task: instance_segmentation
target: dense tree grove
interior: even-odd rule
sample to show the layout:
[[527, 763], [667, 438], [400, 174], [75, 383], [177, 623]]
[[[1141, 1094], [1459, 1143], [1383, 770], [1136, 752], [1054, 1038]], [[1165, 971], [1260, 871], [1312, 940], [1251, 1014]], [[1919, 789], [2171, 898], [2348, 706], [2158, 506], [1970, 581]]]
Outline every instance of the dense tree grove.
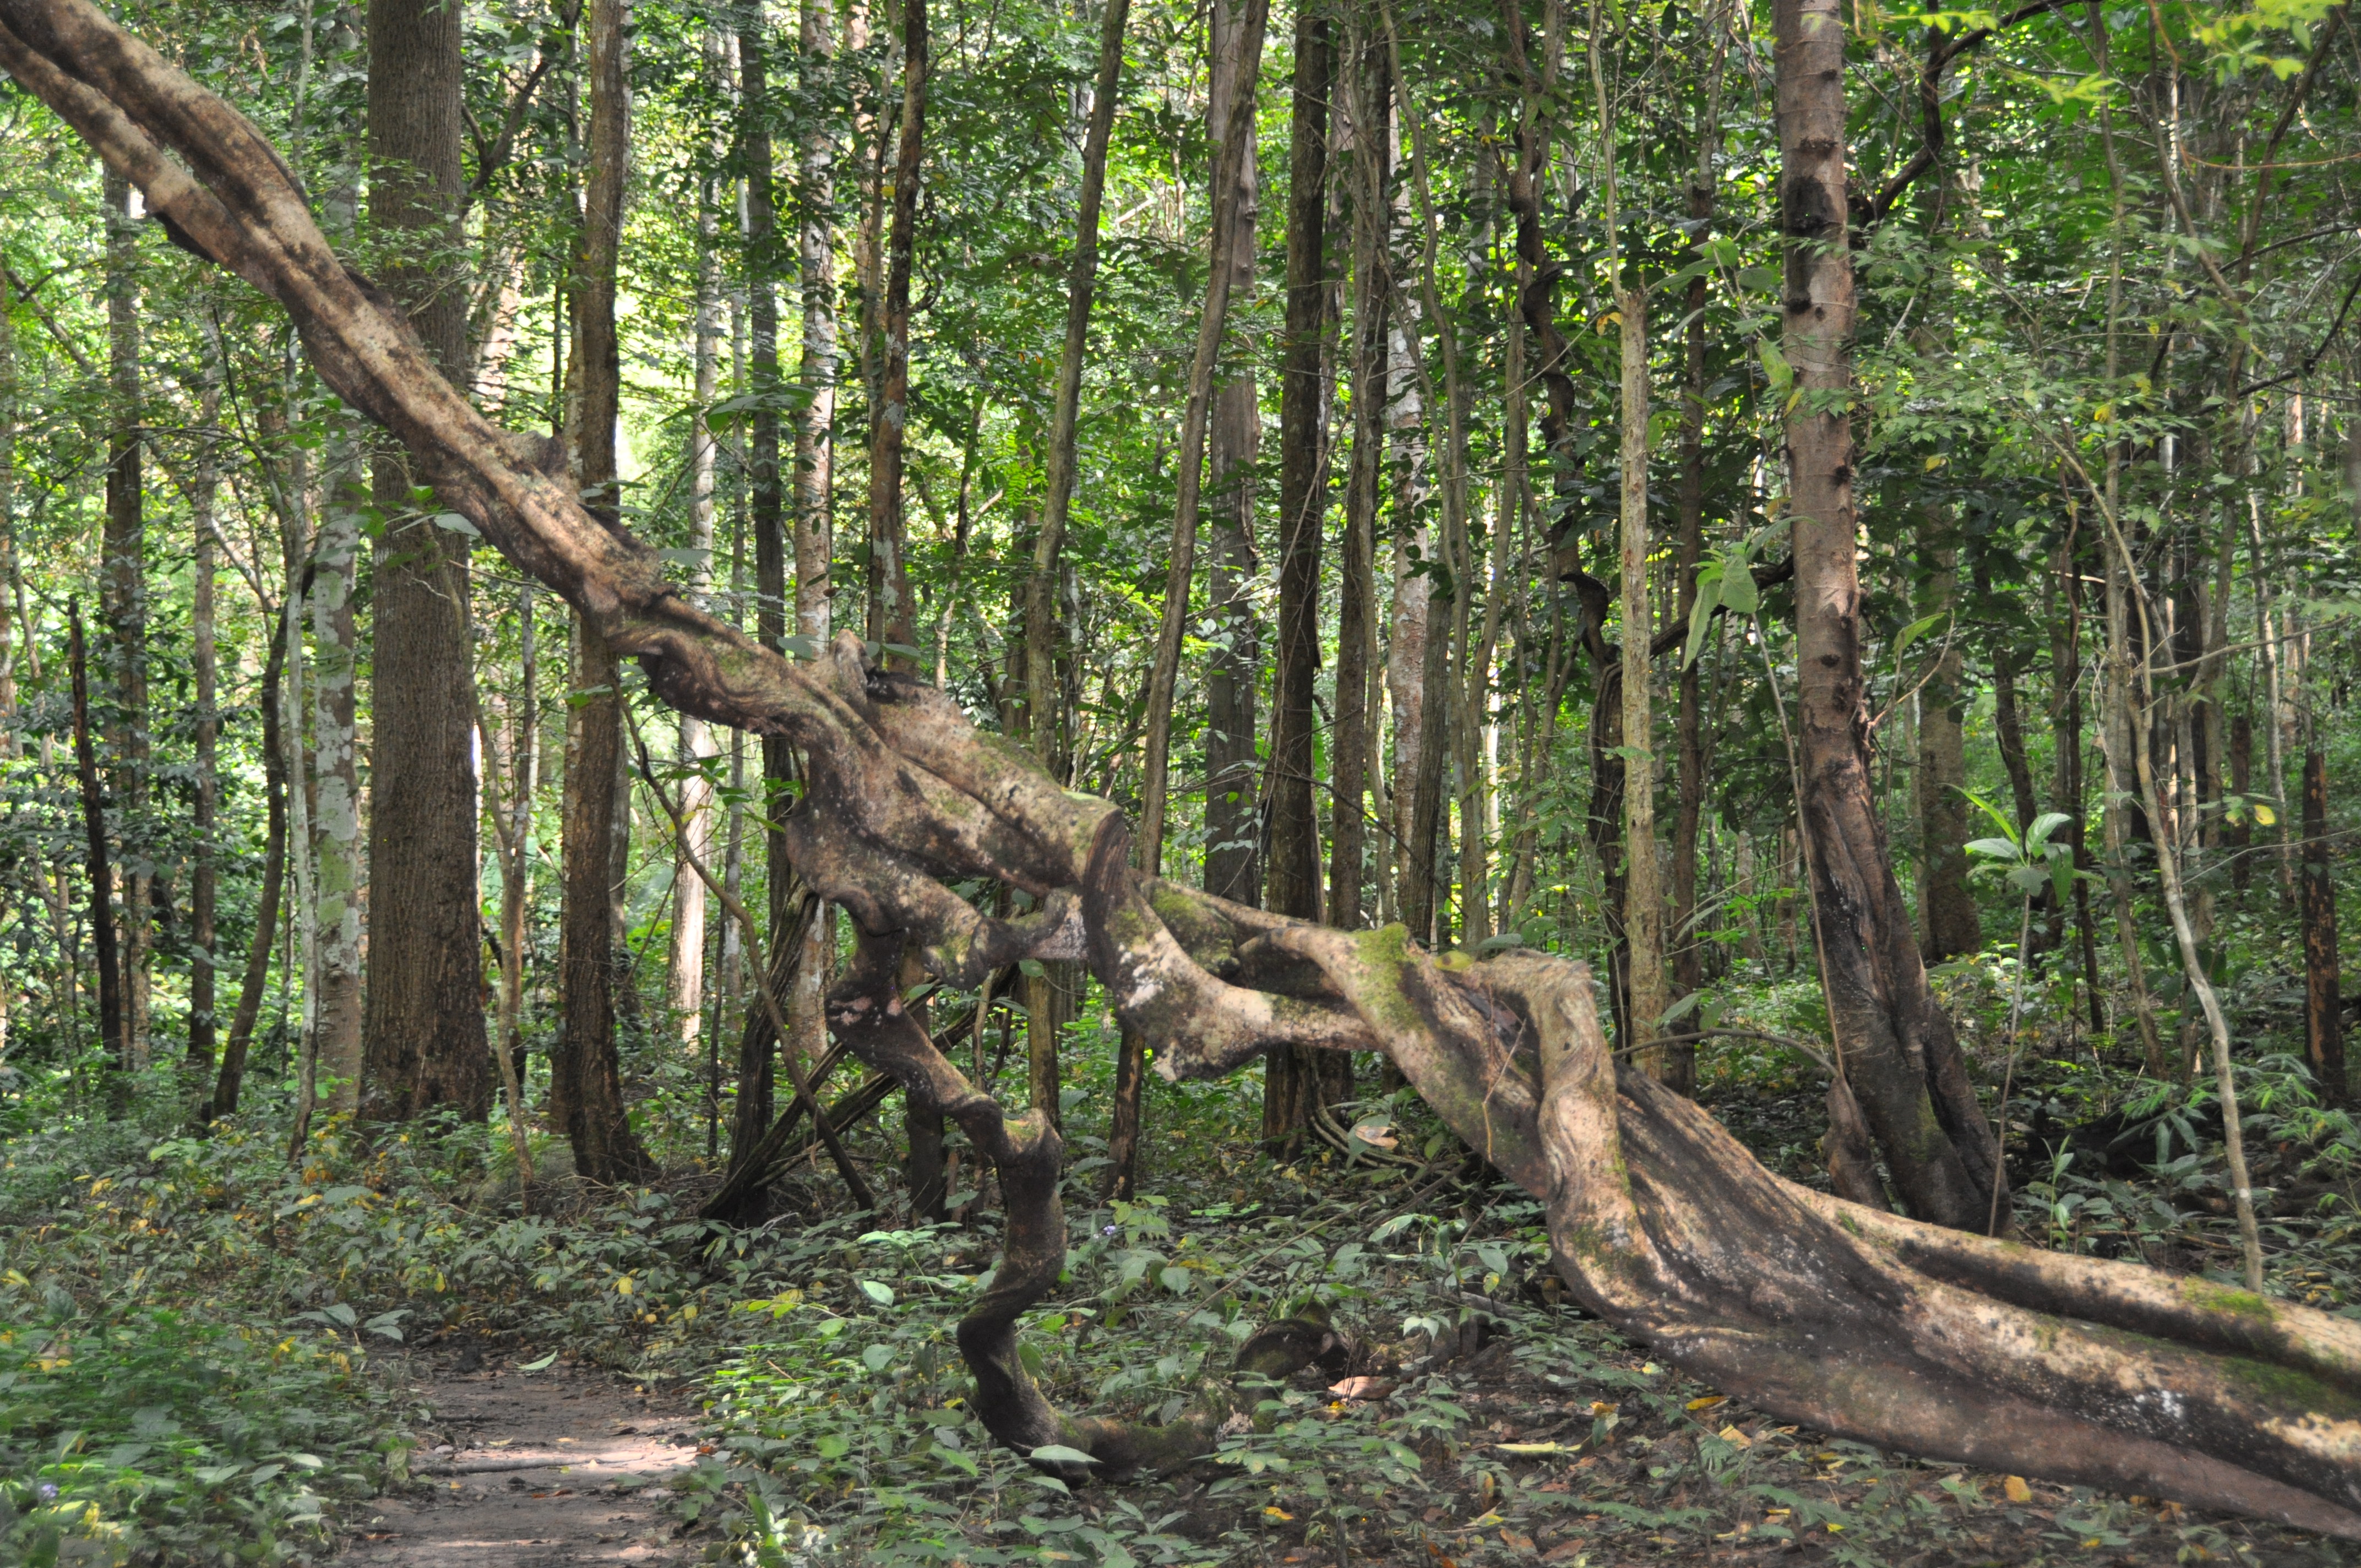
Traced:
[[[1106, 1084], [1094, 1188], [1126, 1205], [1156, 1179], [1158, 1085], [1259, 1058], [1258, 1152], [1278, 1167], [1385, 1157], [1404, 1080], [1506, 1179], [1546, 1201], [1561, 1271], [1600, 1316], [1765, 1408], [1890, 1445], [2224, 1506], [2339, 1534], [2361, 1530], [2361, 1350], [2307, 1268], [2355, 1201], [2338, 939], [2361, 469], [2361, 33], [2327, 0], [1885, 12], [1865, 0], [1688, 3], [849, 0], [144, 6], [116, 20], [261, 133], [354, 283], [309, 261], [299, 214], [166, 77], [99, 49], [78, 0], [0, 2], [0, 1134], [135, 1119], [190, 1135], [268, 1126], [300, 1168], [315, 1140], [488, 1124], [522, 1176], [626, 1189], [694, 1173], [705, 1220], [742, 1226], [817, 1201], [781, 1172], [833, 1170], [833, 1198], [918, 1225], [1006, 1211], [1003, 1276], [960, 1331], [986, 1427], [1053, 1475], [1154, 1464], [1212, 1442], [1225, 1404], [1141, 1429], [1059, 1415], [1019, 1362], [1015, 1325], [1063, 1266], [1060, 1128]], [[2100, 1165], [2156, 1146], [2153, 1176], [2225, 1222], [2213, 1252], [2175, 1263], [2067, 1203], [2056, 1126], [2083, 1119]], [[1779, 1184], [1695, 1108], [1767, 1058], [1826, 1083], [1825, 1113]], [[2100, 1325], [2020, 1386], [1965, 1301]], [[2136, 1375], [2218, 1392], [2218, 1421], [2186, 1439], [2119, 1409], [2107, 1379]], [[1826, 1391], [1778, 1321], [1822, 1323], [1893, 1396]], [[2209, 1362], [2246, 1354], [2301, 1370], [2257, 1394]], [[2224, 1329], [2202, 1277], [2284, 1328]], [[851, 1147], [862, 1124], [900, 1095], [882, 1166]], [[1284, 1376], [1310, 1355], [1257, 1337], [1240, 1364]], [[2174, 1266], [2189, 1283], [2090, 1270], [2088, 1254]], [[1526, 1086], [1496, 1145], [1490, 1061]], [[1821, 1317], [1848, 1289], [1922, 1305]], [[2047, 1244], [2037, 1265], [1968, 1236]]]

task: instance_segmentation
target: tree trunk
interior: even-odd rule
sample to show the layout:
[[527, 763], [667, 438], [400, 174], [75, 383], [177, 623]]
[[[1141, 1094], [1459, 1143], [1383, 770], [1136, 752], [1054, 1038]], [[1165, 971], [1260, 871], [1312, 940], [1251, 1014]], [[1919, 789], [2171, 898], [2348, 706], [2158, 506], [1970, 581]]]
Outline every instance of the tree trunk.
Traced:
[[152, 939], [151, 872], [140, 868], [155, 863], [146, 807], [148, 742], [146, 646], [148, 588], [145, 566], [144, 427], [137, 220], [129, 214], [130, 183], [110, 168], [104, 181], [109, 421], [100, 588], [113, 711], [107, 727], [122, 850], [118, 994], [123, 1005], [115, 1052], [127, 1071], [144, 1069], [148, 1063]]
[[[1312, 920], [1319, 915], [1321, 870], [1315, 803], [1314, 699], [1319, 671], [1321, 559], [1328, 487], [1326, 400], [1328, 142], [1333, 70], [1329, 20], [1312, 6], [1300, 8], [1295, 26], [1288, 220], [1288, 269], [1280, 389], [1278, 642], [1270, 753], [1268, 906], [1282, 915]], [[1268, 1055], [1264, 1066], [1261, 1135], [1267, 1148], [1289, 1154], [1301, 1146], [1315, 1105], [1331, 1098], [1319, 1074], [1332, 1060], [1282, 1050]]]
[[[1676, 1003], [1702, 989], [1705, 946], [1698, 934], [1698, 841], [1707, 797], [1707, 749], [1700, 665], [1691, 661], [1682, 666], [1677, 691], [1675, 752], [1678, 777], [1670, 875], [1670, 1000]], [[1706, 476], [1705, 447], [1708, 279], [1702, 269], [1688, 283], [1686, 296], [1682, 393], [1679, 425], [1675, 620], [1686, 627], [1695, 613], [1702, 554]], [[1691, 264], [1703, 261], [1717, 203], [1714, 159], [1721, 146], [1720, 108], [1729, 34], [1727, 13], [1716, 5], [1708, 17], [1711, 53], [1697, 115], [1694, 160], [1686, 193]], [[1696, 1041], [1667, 1044], [1661, 1076], [1668, 1087], [1686, 1095], [1696, 1091]]]
[[313, 982], [310, 1056], [313, 1081], [329, 1085], [324, 1101], [334, 1112], [357, 1109], [363, 1060], [363, 899], [366, 882], [359, 801], [356, 690], [358, 659], [354, 598], [361, 545], [359, 454], [352, 432], [340, 430], [330, 437], [308, 600], [313, 641], [311, 828]]
[[[439, 378], [419, 345], [335, 263], [284, 170], [248, 125], [78, 0], [0, 0], [0, 66], [117, 160], [137, 167], [182, 232], [287, 304], [339, 396], [385, 420], [496, 548], [564, 593], [609, 645], [643, 662], [659, 694], [711, 718], [784, 730], [815, 765], [788, 831], [815, 883], [876, 932], [830, 1000], [830, 1022], [851, 1049], [950, 1116], [997, 1167], [1007, 1212], [1004, 1258], [960, 1332], [987, 1429], [1024, 1455], [1052, 1441], [1083, 1449], [1112, 1471], [1201, 1456], [1224, 1411], [1160, 1430], [1060, 1416], [1021, 1367], [1016, 1318], [1054, 1285], [1067, 1255], [1056, 1136], [1040, 1115], [1016, 1116], [963, 1080], [897, 1000], [905, 942], [947, 983], [967, 987], [1007, 961], [1079, 948], [1171, 1077], [1212, 1077], [1277, 1044], [1386, 1051], [1455, 1128], [1546, 1206], [1557, 1265], [1586, 1306], [1705, 1380], [1777, 1416], [1888, 1447], [2257, 1515], [2360, 1539], [2361, 1353], [2336, 1319], [2127, 1266], [1953, 1234], [1777, 1181], [1701, 1111], [1610, 1062], [1583, 967], [1536, 953], [1445, 969], [1389, 934], [1329, 932], [1139, 876], [1119, 814], [981, 739], [950, 698], [865, 661], [858, 638], [840, 637], [818, 663], [792, 666], [679, 598], [652, 550], [606, 528], [525, 458], [537, 444], [496, 431]], [[949, 877], [1024, 881], [1059, 895], [1075, 923], [994, 921], [916, 865]], [[150, 135], [212, 176], [212, 186], [144, 159]], [[125, 118], [105, 115], [59, 60], [104, 80]], [[1202, 954], [1257, 988], [1220, 981], [1180, 945], [1176, 927]], [[1843, 46], [1832, 14], [1805, 43]], [[1035, 1464], [1076, 1478], [1082, 1467], [1046, 1455]]]
[[[704, 884], [689, 869], [689, 859], [710, 860], [713, 833], [713, 789], [705, 771], [719, 751], [703, 719], [684, 714], [679, 720], [676, 754], [682, 768], [683, 837], [675, 857], [672, 888], [674, 905], [667, 973], [672, 1034], [686, 1049], [696, 1049], [703, 1027], [706, 982], [707, 894]], [[724, 184], [709, 176], [700, 185], [697, 222], [697, 249], [692, 352], [693, 399], [689, 436], [689, 590], [701, 605], [708, 602], [713, 581], [718, 445], [707, 412], [720, 391], [721, 278], [719, 212]], [[718, 27], [708, 27], [704, 43], [705, 76], [714, 90], [727, 92], [725, 38]]]
[[2336, 900], [2332, 871], [2332, 844], [2329, 835], [2325, 753], [2316, 745], [2306, 753], [2303, 778], [2302, 922], [2306, 975], [2305, 1025], [2308, 1059], [2322, 1099], [2330, 1105], [2345, 1105], [2349, 1097], [2342, 1030]]
[[[1216, 385], [1211, 414], [1208, 459], [1212, 527], [1207, 565], [1206, 616], [1210, 625], [1206, 700], [1203, 886], [1220, 897], [1251, 905], [1259, 902], [1262, 828], [1257, 707], [1261, 635], [1251, 596], [1259, 564], [1255, 527], [1260, 422], [1258, 396], [1251, 359], [1242, 359], [1232, 375]], [[1260, 56], [1246, 48], [1262, 35], [1241, 13], [1242, 0], [1212, 0], [1207, 128], [1218, 169], [1230, 167], [1221, 151], [1233, 125], [1232, 103], [1257, 95]], [[1253, 119], [1245, 119], [1228, 248], [1212, 263], [1230, 270], [1229, 296], [1242, 304], [1250, 302], [1254, 286], [1259, 180]]]
[[1932, 964], [1981, 950], [1982, 935], [1978, 906], [1968, 880], [1969, 802], [1963, 794], [1967, 782], [1962, 719], [1967, 699], [1962, 687], [1962, 662], [1957, 644], [1956, 530], [1948, 507], [1928, 508], [1926, 560], [1931, 568], [1916, 612], [1921, 616], [1949, 615], [1933, 668], [1918, 695], [1918, 763], [1916, 784], [1920, 848], [1920, 947], [1925, 962]]
[[2088, 872], [2095, 876], [2095, 862], [2090, 852], [2084, 803], [2084, 720], [2081, 696], [2081, 558], [2078, 530], [2071, 526], [2055, 554], [2050, 621], [2053, 755], [2057, 807], [2070, 817], [2059, 840], [2069, 845], [2077, 874], [2074, 883], [2075, 923], [2080, 941], [2081, 969], [2092, 1032], [2104, 1032], [2106, 1022], [2097, 957], [2097, 940], [2091, 910]]
[[[368, 868], [372, 906], [386, 913], [370, 928], [364, 1039], [365, 1113], [372, 1119], [407, 1120], [445, 1105], [473, 1122], [489, 1114], [492, 1073], [483, 1017], [482, 923], [478, 884], [472, 620], [467, 541], [421, 515], [409, 461], [395, 448], [374, 460], [375, 503], [390, 525], [378, 548], [373, 576]], [[468, 363], [461, 243], [463, 76], [460, 14], [444, 0], [371, 0], [368, 17], [368, 132], [371, 225], [391, 252], [379, 278], [405, 307], [434, 360], [456, 378]]]
[[[215, 507], [219, 482], [217, 433], [222, 388], [221, 345], [217, 334], [207, 331], [199, 409], [198, 455], [190, 499], [194, 537], [190, 632], [194, 681], [195, 838], [191, 881], [191, 967], [189, 983], [189, 1035], [185, 1060], [189, 1094], [201, 1112], [210, 1103], [217, 1043], [216, 994], [216, 836], [219, 830], [220, 781], [217, 762], [219, 732], [218, 656], [215, 604]], [[5, 495], [0, 495], [0, 539], [5, 539], [7, 524]], [[0, 444], [6, 441], [6, 429], [0, 425]]]
[[1384, 411], [1388, 380], [1388, 309], [1393, 289], [1387, 269], [1389, 214], [1390, 87], [1383, 50], [1370, 37], [1364, 18], [1352, 29], [1355, 56], [1346, 99], [1352, 162], [1354, 360], [1351, 401], [1353, 427], [1339, 565], [1341, 583], [1331, 765], [1331, 818], [1327, 923], [1354, 930], [1363, 924], [1370, 773], [1376, 736], [1372, 724], [1376, 596], [1375, 534], [1383, 474]]
[[265, 662], [258, 696], [261, 718], [266, 804], [266, 831], [259, 894], [237, 1002], [212, 1094], [210, 1114], [216, 1119], [237, 1112], [251, 1042], [267, 987], [272, 948], [276, 942], [287, 871], [289, 839], [287, 753], [281, 729], [281, 689], [288, 643], [270, 605], [263, 605], [265, 624], [275, 633]]
[[90, 715], [87, 645], [78, 599], [70, 606], [70, 673], [78, 786], [84, 829], [90, 921], [93, 938], [101, 1045], [108, 1053], [107, 1103], [110, 1118], [120, 1118], [130, 1111], [133, 1066], [128, 1055], [113, 903], [113, 872], [105, 824], [105, 804], [95, 758]]
[[[869, 639], [881, 644], [915, 645], [916, 634], [909, 581], [903, 491], [906, 434], [909, 408], [909, 330], [910, 299], [929, 69], [927, 0], [902, 0], [903, 100], [898, 149], [895, 166], [884, 299], [879, 321], [881, 361], [877, 395], [870, 411], [869, 570]], [[915, 668], [910, 654], [889, 655], [889, 668]]]
[[[1168, 807], [1170, 746], [1180, 651], [1192, 580], [1206, 445], [1214, 378], [1234, 279], [1233, 269], [1223, 262], [1235, 252], [1234, 232], [1253, 205], [1247, 168], [1256, 93], [1232, 93], [1227, 125], [1214, 144], [1212, 229], [1208, 281], [1195, 339], [1178, 456], [1173, 533], [1147, 707], [1147, 730], [1142, 785], [1141, 868], [1153, 875], [1160, 867]], [[1241, 75], [1249, 85], [1258, 78], [1268, 0], [1246, 0], [1237, 35]]]
[[[619, 985], [628, 983], [616, 914], [628, 804], [623, 783], [623, 711], [619, 662], [598, 623], [577, 617], [561, 826], [560, 1047], [552, 1069], [564, 1091], [553, 1093], [552, 1120], [571, 1140], [577, 1174], [606, 1185], [644, 1180], [654, 1168], [628, 1122], [621, 1096], [616, 1013]], [[574, 333], [569, 418], [575, 482], [600, 527], [620, 532], [614, 435], [620, 412], [620, 372], [615, 313], [617, 269], [630, 142], [625, 0], [592, 0], [587, 11], [591, 100], [582, 237], [571, 283]]]
[[1794, 525], [1803, 820], [1834, 1032], [1842, 1069], [1903, 1199], [1920, 1219], [1979, 1231], [2007, 1212], [1997, 1149], [1950, 1027], [1930, 993], [1871, 790], [1857, 571], [1850, 363], [1855, 298], [1846, 229], [1844, 26], [1832, 0], [1779, 0], [1775, 15], [1778, 129], [1782, 147], [1781, 226], [1786, 239], [1784, 346], [1801, 394], [1790, 403], [1785, 423]]

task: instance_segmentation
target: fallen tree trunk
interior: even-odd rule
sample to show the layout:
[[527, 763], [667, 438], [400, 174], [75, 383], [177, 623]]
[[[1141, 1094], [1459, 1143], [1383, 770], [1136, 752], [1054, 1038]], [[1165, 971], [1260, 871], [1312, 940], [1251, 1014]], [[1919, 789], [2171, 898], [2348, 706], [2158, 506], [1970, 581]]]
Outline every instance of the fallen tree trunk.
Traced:
[[[856, 1056], [961, 1125], [999, 1172], [1008, 1216], [1002, 1266], [960, 1334], [990, 1430], [1026, 1454], [1053, 1443], [1113, 1470], [1202, 1454], [1218, 1402], [1168, 1428], [1065, 1416], [1052, 1409], [1016, 1356], [1016, 1316], [1053, 1283], [1065, 1251], [1057, 1134], [1038, 1111], [1016, 1117], [965, 1080], [901, 1004], [903, 953], [959, 988], [1020, 957], [1085, 959], [1169, 1078], [1224, 1074], [1273, 1046], [1384, 1051], [1470, 1146], [1548, 1205], [1558, 1267], [1587, 1306], [1701, 1377], [1777, 1415], [1899, 1449], [2223, 1508], [2361, 1539], [2361, 1324], [2200, 1281], [1941, 1230], [1813, 1192], [1772, 1176], [1699, 1109], [1612, 1062], [1586, 965], [1514, 951], [1486, 962], [1419, 951], [1400, 927], [1352, 935], [1242, 907], [1135, 872], [1126, 822], [1108, 802], [1065, 793], [1023, 749], [982, 733], [945, 695], [869, 665], [849, 634], [810, 663], [791, 663], [702, 611], [664, 578], [654, 553], [585, 511], [539, 442], [493, 428], [436, 373], [397, 309], [333, 257], [287, 170], [247, 120], [81, 0], [0, 0], [0, 64], [141, 186], [180, 241], [225, 265], [288, 308], [325, 381], [401, 438], [442, 497], [519, 567], [555, 588], [677, 708], [785, 740], [809, 760], [807, 797], [785, 824], [796, 871], [861, 928], [860, 958], [829, 997], [829, 1025]], [[994, 921], [949, 891], [950, 881], [1003, 880], [1037, 896], [1039, 914]], [[1258, 1352], [1283, 1367], [1317, 1344], [1317, 1325], [1279, 1324]], [[1071, 1474], [1084, 1466], [1053, 1453], [1035, 1463]]]

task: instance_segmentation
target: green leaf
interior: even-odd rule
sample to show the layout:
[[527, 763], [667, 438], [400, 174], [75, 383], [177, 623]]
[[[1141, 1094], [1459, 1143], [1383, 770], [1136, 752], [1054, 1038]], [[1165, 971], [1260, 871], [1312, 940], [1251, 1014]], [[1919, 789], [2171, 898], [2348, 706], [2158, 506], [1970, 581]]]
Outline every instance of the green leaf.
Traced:
[[432, 520], [437, 527], [473, 539], [479, 539], [483, 536], [475, 524], [460, 513], [453, 512], [444, 512], [435, 515]]
[[840, 1458], [850, 1452], [851, 1446], [849, 1440], [838, 1433], [824, 1434], [815, 1441], [815, 1451], [821, 1459], [829, 1460]]
[[1970, 841], [1965, 847], [1968, 852], [1994, 859], [2014, 861], [2020, 859], [2020, 852], [2017, 845], [2012, 839], [1986, 838]]
[[1721, 594], [1722, 570], [1709, 567], [1698, 575], [1697, 597], [1690, 615], [1687, 638], [1683, 662], [1683, 669], [1694, 666], [1700, 653]]
[[872, 1374], [882, 1373], [892, 1361], [895, 1354], [892, 1346], [881, 1343], [867, 1346], [862, 1353], [861, 1360]]
[[548, 1369], [557, 1361], [558, 1353], [554, 1351], [548, 1354], [532, 1363], [521, 1365], [516, 1370], [525, 1373], [534, 1373]]
[[2050, 835], [2073, 819], [2069, 814], [2053, 811], [2037, 816], [2027, 830], [2025, 839], [2027, 849], [2034, 851], [2044, 851]]
[[1742, 547], [1736, 555], [1726, 559], [1719, 580], [1719, 599], [1731, 615], [1752, 616], [1759, 612], [1760, 592], [1746, 559], [1746, 554]]
[[894, 1291], [888, 1287], [879, 1282], [869, 1280], [857, 1280], [858, 1288], [873, 1302], [881, 1307], [892, 1307], [895, 1299]]
[[1185, 1293], [1191, 1289], [1193, 1280], [1191, 1273], [1189, 1269], [1177, 1266], [1162, 1268], [1158, 1277], [1160, 1283], [1169, 1290], [1176, 1294]]
[[1077, 1449], [1062, 1444], [1048, 1444], [1034, 1448], [1027, 1457], [1036, 1464], [1092, 1465], [1101, 1463], [1094, 1456]]
[[1784, 397], [1794, 383], [1794, 372], [1777, 345], [1767, 336], [1757, 339], [1756, 346], [1758, 355], [1774, 395]]
[[1892, 651], [1893, 658], [1898, 663], [1914, 641], [1938, 623], [1948, 620], [1949, 612], [1945, 611], [1926, 617], [1910, 624], [1897, 635]]

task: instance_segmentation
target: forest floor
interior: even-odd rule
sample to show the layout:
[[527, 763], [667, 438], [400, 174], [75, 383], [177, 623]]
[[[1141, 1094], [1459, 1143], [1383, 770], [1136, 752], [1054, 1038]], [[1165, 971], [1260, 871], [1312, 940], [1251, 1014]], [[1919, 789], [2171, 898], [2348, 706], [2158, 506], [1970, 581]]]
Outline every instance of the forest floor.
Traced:
[[[2361, 1549], [2260, 1523], [1894, 1455], [1780, 1422], [1655, 1362], [1568, 1300], [1550, 1266], [1541, 1206], [1485, 1179], [1408, 1097], [1364, 1102], [1355, 1114], [1394, 1123], [1401, 1165], [1254, 1157], [1254, 1081], [1155, 1086], [1147, 1191], [1133, 1204], [1102, 1200], [1104, 1084], [1069, 1089], [1068, 1275], [1024, 1321], [1026, 1363], [1063, 1409], [1166, 1420], [1226, 1372], [1235, 1345], [1261, 1324], [1318, 1304], [1346, 1342], [1342, 1358], [1251, 1394], [1256, 1418], [1184, 1475], [1070, 1488], [995, 1445], [971, 1415], [954, 1332], [997, 1248], [992, 1190], [959, 1191], [962, 1223], [911, 1224], [897, 1190], [899, 1117], [870, 1121], [852, 1140], [886, 1212], [851, 1214], [824, 1165], [797, 1168], [770, 1224], [719, 1232], [693, 1216], [715, 1179], [691, 1160], [653, 1190], [598, 1191], [562, 1179], [563, 1145], [541, 1140], [542, 1199], [520, 1212], [501, 1128], [426, 1126], [368, 1145], [332, 1120], [291, 1167], [276, 1102], [197, 1139], [174, 1132], [169, 1098], [148, 1124], [47, 1113], [0, 1129], [0, 1563], [291, 1564], [336, 1560], [372, 1568], [579, 1563], [1134, 1568], [1611, 1568], [1659, 1563], [2136, 1568], [2212, 1562], [2270, 1568], [2361, 1563]], [[2235, 1261], [2202, 1088], [2166, 1091], [2069, 1047], [2025, 1063], [2009, 1116], [2021, 1230], [2035, 1242], [2220, 1275]], [[2361, 1228], [2350, 1123], [2307, 1108], [2301, 1084], [2259, 1057], [2249, 1093], [2274, 1294], [2361, 1317]], [[1701, 1099], [1776, 1170], [1813, 1180], [1820, 1091], [1799, 1061], [1717, 1058]]]
[[675, 1536], [662, 1482], [694, 1462], [698, 1442], [694, 1417], [675, 1403], [603, 1372], [554, 1366], [537, 1374], [520, 1373], [515, 1360], [468, 1347], [394, 1358], [388, 1369], [423, 1411], [410, 1428], [419, 1445], [410, 1472], [416, 1485], [392, 1491], [351, 1519], [353, 1536], [341, 1560], [358, 1568], [560, 1568], [571, 1564], [616, 1563], [667, 1568], [697, 1559]]

